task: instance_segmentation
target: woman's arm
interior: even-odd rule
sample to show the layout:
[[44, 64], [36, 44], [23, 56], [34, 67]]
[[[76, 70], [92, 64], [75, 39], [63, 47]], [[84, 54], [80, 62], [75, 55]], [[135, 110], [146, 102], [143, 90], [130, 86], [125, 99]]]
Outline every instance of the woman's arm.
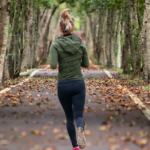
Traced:
[[53, 44], [52, 43], [50, 50], [50, 65], [52, 69], [56, 69], [58, 61], [58, 52], [56, 48], [55, 48]]
[[83, 53], [81, 65], [82, 67], [87, 68], [89, 67], [89, 59], [87, 50], [84, 46], [83, 49]]

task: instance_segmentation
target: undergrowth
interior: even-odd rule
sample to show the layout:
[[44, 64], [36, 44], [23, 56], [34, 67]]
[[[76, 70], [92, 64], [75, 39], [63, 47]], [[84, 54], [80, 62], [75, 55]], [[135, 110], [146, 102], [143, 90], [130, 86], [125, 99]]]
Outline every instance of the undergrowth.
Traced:
[[142, 86], [143, 89], [147, 91], [150, 91], [150, 85], [144, 83], [143, 79], [144, 78], [140, 77], [133, 78], [133, 72], [132, 72], [129, 74], [125, 74], [123, 73], [123, 69], [113, 68], [109, 68], [106, 66], [100, 65], [97, 60], [92, 53], [91, 55], [90, 53], [90, 57], [93, 61], [93, 64], [98, 65], [104, 69], [109, 70], [113, 70], [118, 72], [120, 76], [121, 79], [125, 80], [130, 83], [133, 83], [137, 85]]

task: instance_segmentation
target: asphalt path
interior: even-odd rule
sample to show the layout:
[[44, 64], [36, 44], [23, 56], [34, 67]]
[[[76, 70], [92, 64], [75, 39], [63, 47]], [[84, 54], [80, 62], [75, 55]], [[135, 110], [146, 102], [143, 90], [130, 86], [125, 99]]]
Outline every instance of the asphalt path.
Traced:
[[[16, 86], [9, 91], [1, 95], [0, 106], [0, 150], [73, 150], [67, 134], [65, 122], [65, 116], [57, 96], [57, 71], [47, 70], [40, 70], [34, 73], [32, 78], [27, 82], [21, 85]], [[85, 106], [84, 117], [86, 124], [86, 130], [87, 146], [84, 150], [150, 150], [150, 122], [134, 104], [130, 108], [125, 105], [128, 104], [132, 104], [132, 99], [118, 88], [104, 71], [89, 70], [91, 71], [83, 70], [86, 86], [86, 102]], [[119, 75], [113, 71], [111, 73], [114, 78], [118, 79]]]

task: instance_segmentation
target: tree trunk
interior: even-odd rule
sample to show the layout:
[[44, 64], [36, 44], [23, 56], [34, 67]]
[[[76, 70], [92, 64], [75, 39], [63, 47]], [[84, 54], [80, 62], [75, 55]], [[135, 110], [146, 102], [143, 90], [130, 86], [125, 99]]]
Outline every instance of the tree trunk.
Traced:
[[148, 82], [148, 61], [147, 63], [148, 57], [147, 52], [146, 41], [146, 37], [147, 23], [148, 19], [147, 18], [147, 9], [145, 8], [143, 21], [143, 25], [141, 33], [141, 43], [140, 47], [141, 45], [141, 49], [143, 60], [143, 78], [145, 82]]
[[35, 27], [36, 29], [35, 24], [35, 18], [34, 20], [35, 14], [35, 10], [33, 10], [33, 20], [30, 30], [30, 50], [31, 48], [30, 53], [30, 57], [31, 59], [30, 64], [30, 68], [32, 68], [33, 64], [34, 53], [35, 49], [34, 51], [35, 37]]
[[3, 84], [5, 80], [6, 81], [9, 77], [9, 75], [7, 63], [5, 59], [4, 66], [4, 71], [3, 75], [4, 73], [3, 78]]
[[134, 2], [133, 1], [135, 0], [130, 0], [130, 6], [129, 4], [130, 13], [130, 17], [131, 25], [133, 22], [133, 16], [134, 6]]
[[111, 27], [110, 29], [111, 25], [111, 15], [112, 11], [110, 10], [108, 10], [107, 24], [107, 31], [106, 35], [107, 33], [106, 38], [106, 50], [107, 62], [107, 66], [110, 67], [111, 67]]
[[[122, 32], [123, 24], [122, 26], [123, 16], [123, 12], [122, 14], [123, 8], [123, 3], [122, 6], [120, 13], [119, 11], [118, 14], [119, 12], [118, 17], [118, 21], [116, 34], [117, 36], [116, 41], [116, 43], [119, 36], [118, 47], [117, 62], [117, 68], [119, 68], [120, 70], [121, 66], [121, 59], [122, 45], [121, 46], [122, 42]], [[117, 43], [115, 47], [117, 48]]]
[[139, 14], [139, 5], [138, 0], [136, 0], [136, 16], [140, 31], [140, 33], [138, 39], [137, 54], [136, 63], [135, 72], [133, 77], [138, 76], [140, 76], [141, 68], [141, 46], [140, 48], [141, 40], [141, 30], [142, 30]]
[[124, 66], [123, 61], [124, 57], [123, 52], [123, 48], [122, 44], [124, 41], [123, 42], [124, 36], [124, 24], [123, 20], [124, 16], [124, 7], [125, 3], [124, 0], [121, 0], [121, 28], [120, 32], [121, 38], [120, 36], [121, 40], [121, 51], [122, 55], [121, 60], [121, 67], [123, 70], [123, 64]]
[[2, 86], [4, 81], [3, 80], [3, 75], [4, 67], [5, 57], [7, 45], [8, 35], [9, 22], [10, 14], [11, 6], [11, 2], [10, 0], [6, 1], [7, 0], [4, 0], [0, 1], [0, 86]]
[[23, 54], [23, 58], [22, 63], [21, 70], [24, 71], [30, 68], [31, 65], [30, 62], [31, 64], [30, 59], [31, 59], [30, 54], [30, 35], [29, 30], [32, 23], [32, 14], [29, 13], [32, 13], [31, 8], [32, 10], [32, 5], [30, 5], [30, 3], [32, 4], [32, 2], [28, 0], [26, 1], [25, 2], [25, 30], [24, 32], [25, 36], [24, 34], [25, 38], [25, 44]]
[[[117, 62], [117, 68], [121, 68], [121, 30], [119, 32], [119, 44], [118, 49]], [[121, 28], [121, 24], [119, 24], [120, 28]]]
[[[15, 58], [16, 60], [17, 58], [17, 53], [16, 51], [18, 51], [18, 49], [16, 49], [16, 45], [18, 44], [17, 41], [18, 32], [19, 24], [19, 20], [20, 10], [21, 2], [20, 0], [16, 0], [15, 11], [14, 17], [12, 25], [12, 29], [10, 41], [10, 47], [9, 47], [7, 60], [8, 66], [9, 75], [11, 79], [14, 78], [14, 66], [11, 66], [14, 64], [13, 60], [14, 60], [13, 56], [14, 58], [13, 53], [15, 49]], [[15, 68], [16, 68], [16, 64], [17, 65], [15, 62]], [[14, 61], [17, 62], [17, 60]]]
[[35, 66], [36, 56], [35, 58], [36, 53], [36, 49], [37, 43], [36, 38], [37, 40], [36, 35], [38, 29], [37, 26], [37, 18], [38, 8], [36, 8], [32, 11], [34, 12], [33, 15], [33, 20], [32, 35], [32, 46], [31, 44], [32, 48], [32, 59], [31, 68], [34, 68]]
[[129, 56], [129, 27], [130, 25], [129, 24], [130, 10], [129, 11], [130, 0], [126, 0], [126, 9], [125, 13], [126, 11], [125, 24], [125, 41], [123, 49], [123, 72], [126, 74], [130, 73], [130, 69]]
[[130, 47], [132, 59], [132, 65], [133, 71], [135, 71], [136, 59], [135, 47], [133, 38], [132, 29], [132, 22], [133, 18], [132, 20], [133, 12], [133, 8], [132, 1], [130, 1], [130, 7], [129, 11], [130, 9], [129, 22], [129, 37]]
[[96, 34], [95, 36], [96, 28], [96, 18], [93, 13], [91, 16], [91, 14], [87, 14], [89, 19], [90, 25], [91, 34], [92, 36], [93, 48], [94, 58], [96, 55], [95, 50], [96, 46], [95, 48], [96, 40]]
[[19, 69], [19, 74], [21, 70], [22, 61], [23, 57], [24, 43], [24, 23], [25, 9], [25, 2], [26, 1], [22, 0], [22, 16], [20, 27], [21, 25], [20, 30], [20, 55], [18, 67]]
[[89, 19], [90, 18], [86, 17], [86, 46], [88, 50], [89, 48], [89, 36], [90, 30], [89, 27], [90, 29], [89, 24]]
[[98, 26], [99, 24], [98, 31], [98, 36], [96, 46], [97, 59], [99, 63], [100, 60], [100, 58], [102, 43], [101, 39], [102, 33], [102, 23], [101, 23], [103, 19], [103, 17], [100, 13], [99, 15], [99, 19]]
[[147, 14], [147, 25], [146, 36], [146, 40], [147, 54], [147, 58], [148, 58], [147, 62], [148, 66], [147, 64], [148, 68], [148, 83], [150, 83], [150, 1], [148, 0], [146, 0], [146, 4]]
[[136, 0], [136, 9], [138, 22], [140, 30], [141, 32], [142, 28], [140, 19], [139, 10], [139, 4], [138, 0]]
[[[61, 17], [60, 18], [59, 12], [55, 13], [55, 16], [52, 18], [56, 21], [55, 22], [54, 26], [52, 30], [54, 30], [55, 31], [52, 39], [53, 43], [56, 39], [57, 37], [58, 39], [59, 34], [58, 36], [59, 32], [59, 29]], [[59, 17], [58, 21], [57, 18], [57, 17]], [[52, 24], [51, 25], [52, 27]], [[51, 39], [50, 40], [51, 42]], [[49, 49], [48, 48], [48, 50], [49, 50]]]
[[15, 47], [14, 54], [14, 78], [18, 78], [20, 74], [19, 67], [18, 69], [19, 63], [19, 56], [20, 58], [19, 53], [20, 45], [19, 41], [20, 33], [19, 29], [15, 32], [17, 32], [15, 39], [15, 45], [14, 49]]
[[138, 39], [137, 53], [136, 63], [134, 76], [132, 77], [140, 76], [141, 68], [141, 46], [140, 48], [141, 40], [141, 34], [140, 32]]
[[38, 9], [37, 14], [37, 24], [36, 37], [36, 45], [35, 56], [33, 64], [33, 66], [34, 68], [39, 60], [38, 54], [39, 52], [40, 42], [41, 30], [40, 26], [41, 28], [41, 22], [40, 15], [40, 11], [41, 11], [39, 7], [36, 9]]
[[106, 42], [107, 28], [107, 19], [108, 11], [107, 9], [106, 14], [104, 19], [103, 30], [103, 39], [102, 40], [103, 42], [101, 50], [100, 64], [105, 65], [103, 66], [107, 66], [107, 62], [106, 49]]
[[93, 16], [93, 20], [94, 18], [93, 23], [94, 21], [93, 30], [93, 50], [95, 58], [98, 59], [96, 51], [97, 45], [97, 34], [98, 36], [97, 27], [97, 15], [96, 17], [94, 13]]
[[14, 15], [15, 3], [15, 2], [12, 1], [11, 6], [10, 19], [9, 24], [10, 22], [11, 28], [12, 26]]
[[112, 9], [114, 10], [108, 10], [107, 25], [107, 29], [106, 44], [107, 42], [106, 48], [107, 64], [108, 67], [111, 68], [115, 67], [115, 61], [114, 46], [114, 38], [115, 28], [116, 18], [115, 20], [116, 14], [116, 9]]
[[115, 40], [114, 47], [114, 54], [116, 51], [117, 47], [118, 33], [120, 34], [119, 29], [120, 23], [119, 25], [120, 21], [120, 15], [121, 17], [120, 12], [119, 10], [117, 17], [118, 15], [118, 19], [115, 21], [117, 21], [116, 24], [117, 24], [116, 28], [115, 37], [114, 42]]
[[47, 17], [48, 19], [46, 23], [45, 30], [44, 32], [42, 42], [41, 40], [43, 47], [42, 54], [40, 58], [41, 61], [40, 62], [41, 64], [45, 64], [47, 60], [49, 53], [50, 52], [48, 48], [49, 48], [49, 43], [48, 39], [50, 26], [51, 21], [53, 16], [57, 9], [57, 5], [56, 7], [55, 5], [53, 9], [48, 11], [48, 16]]
[[45, 33], [43, 39], [43, 54], [41, 62], [41, 65], [42, 63], [44, 65], [46, 62], [49, 54], [48, 51], [49, 53], [48, 48], [48, 42], [49, 40], [48, 39], [50, 26], [51, 18], [52, 17], [49, 17], [50, 16], [52, 15], [52, 13], [50, 10], [49, 12], [48, 15], [49, 13], [48, 17], [49, 19], [49, 20], [46, 27]]
[[25, 44], [23, 52], [23, 56], [21, 70], [24, 71], [28, 68], [29, 68], [29, 61], [28, 63], [29, 55], [29, 46], [30, 48], [29, 43], [29, 14], [28, 16], [29, 12], [29, 8], [28, 6], [29, 4], [29, 0], [28, 0], [26, 1], [25, 2], [25, 27], [24, 31], [25, 29], [24, 34], [25, 40]]
[[34, 26], [34, 11], [33, 0], [30, 0], [29, 7], [29, 15], [30, 13], [29, 22], [29, 31], [30, 35], [28, 36], [30, 36], [29, 47], [30, 51], [29, 52], [29, 57], [30, 55], [29, 60], [29, 64], [27, 65], [29, 65], [28, 69], [32, 68], [32, 56], [33, 52], [34, 38], [34, 30], [33, 32], [34, 28], [33, 30]]
[[116, 15], [116, 9], [115, 7], [112, 11], [111, 16], [111, 52], [110, 50], [111, 57], [111, 61], [110, 68], [114, 68], [115, 66], [115, 52], [114, 48], [115, 42], [114, 44], [115, 40], [114, 42], [115, 36], [115, 27], [117, 18], [116, 20], [117, 16]]

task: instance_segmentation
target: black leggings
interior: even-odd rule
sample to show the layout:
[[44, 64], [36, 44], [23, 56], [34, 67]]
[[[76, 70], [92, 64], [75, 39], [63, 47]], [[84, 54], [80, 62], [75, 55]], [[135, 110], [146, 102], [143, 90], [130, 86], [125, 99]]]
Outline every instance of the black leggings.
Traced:
[[85, 101], [85, 85], [84, 80], [81, 79], [77, 80], [71, 79], [73, 80], [69, 80], [59, 81], [58, 84], [58, 96], [61, 104], [64, 110], [66, 116], [67, 122], [67, 127], [68, 133], [70, 137], [73, 147], [77, 147], [78, 146], [76, 138], [76, 132], [74, 123], [74, 119], [75, 119], [77, 127], [82, 127], [84, 130], [85, 121], [84, 123], [83, 117], [83, 113]]

